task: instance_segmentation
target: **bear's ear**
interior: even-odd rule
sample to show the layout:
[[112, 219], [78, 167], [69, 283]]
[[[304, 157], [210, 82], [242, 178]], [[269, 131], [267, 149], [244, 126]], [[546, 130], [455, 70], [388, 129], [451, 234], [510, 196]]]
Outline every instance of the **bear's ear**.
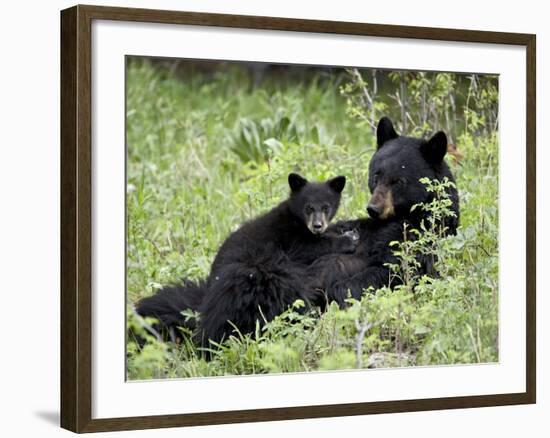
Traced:
[[344, 176], [338, 176], [336, 177], [331, 179], [327, 181], [328, 186], [337, 193], [341, 193], [343, 190], [345, 186], [346, 182], [346, 177]]
[[421, 151], [424, 157], [428, 162], [433, 164], [437, 164], [442, 162], [447, 151], [447, 137], [445, 133], [440, 131], [435, 134], [425, 143], [421, 144]]
[[379, 149], [385, 143], [390, 140], [394, 139], [398, 137], [398, 135], [395, 130], [391, 121], [388, 117], [382, 117], [378, 123], [377, 130], [377, 148]]
[[294, 173], [290, 173], [288, 176], [288, 182], [292, 192], [296, 192], [306, 185], [308, 181], [304, 178], [298, 174]]

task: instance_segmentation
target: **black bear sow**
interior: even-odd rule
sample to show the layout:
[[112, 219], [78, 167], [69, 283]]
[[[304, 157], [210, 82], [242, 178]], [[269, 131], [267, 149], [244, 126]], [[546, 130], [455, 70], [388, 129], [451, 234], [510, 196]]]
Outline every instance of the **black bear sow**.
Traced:
[[[360, 241], [355, 254], [346, 256], [339, 255], [323, 257], [311, 266], [311, 277], [321, 279], [319, 287], [325, 290], [329, 300], [336, 300], [342, 304], [349, 292], [355, 299], [360, 297], [364, 289], [371, 287], [377, 288], [390, 284], [390, 272], [386, 264], [397, 262], [389, 242], [403, 240], [404, 224], [419, 229], [421, 221], [426, 218], [426, 212], [419, 208], [410, 211], [414, 205], [431, 201], [434, 197], [419, 180], [425, 178], [442, 181], [446, 178], [454, 183], [454, 178], [444, 158], [447, 151], [447, 137], [442, 131], [438, 132], [428, 139], [401, 136], [397, 134], [390, 119], [384, 116], [379, 122], [377, 128], [377, 149], [370, 162], [368, 183], [371, 197], [367, 206], [368, 218], [337, 223], [334, 227], [341, 230], [352, 229], [359, 231]], [[452, 202], [451, 209], [454, 215], [445, 219], [446, 234], [456, 234], [459, 218], [459, 198], [455, 185], [448, 188], [449, 198]], [[431, 257], [421, 260], [421, 273], [433, 274], [433, 261]]]
[[[424, 178], [442, 181], [445, 177], [454, 183], [454, 178], [444, 158], [446, 154], [448, 145], [447, 138], [444, 132], [440, 131], [436, 133], [428, 140], [411, 137], [399, 136], [396, 132], [390, 119], [384, 116], [379, 122], [377, 129], [377, 149], [369, 164], [369, 189], [372, 195], [366, 211], [373, 220], [387, 220], [394, 217], [407, 219], [417, 226], [423, 217], [421, 211], [411, 212], [413, 205], [432, 201], [431, 194], [426, 190], [426, 186], [419, 181]], [[459, 210], [458, 191], [453, 187], [449, 193], [455, 215], [447, 219], [446, 225], [453, 234], [458, 226]]]
[[[316, 259], [327, 254], [353, 253], [357, 239], [349, 235], [325, 233], [339, 206], [341, 194], [346, 182], [345, 177], [339, 176], [324, 182], [309, 182], [298, 174], [291, 173], [288, 177], [290, 197], [267, 213], [244, 224], [227, 238], [217, 253], [207, 280], [197, 284], [188, 281], [179, 286], [167, 287], [151, 297], [141, 300], [136, 307], [138, 313], [143, 316], [153, 316], [160, 320], [162, 328], [175, 333], [178, 326], [186, 326], [196, 330], [199, 342], [205, 346], [210, 346], [209, 340], [220, 342], [236, 329], [243, 334], [251, 332], [255, 329], [257, 321], [261, 324], [272, 319], [285, 310], [297, 300], [311, 301], [312, 293], [305, 283], [304, 269]], [[187, 309], [198, 310], [201, 315], [198, 328], [184, 318], [181, 312]]]

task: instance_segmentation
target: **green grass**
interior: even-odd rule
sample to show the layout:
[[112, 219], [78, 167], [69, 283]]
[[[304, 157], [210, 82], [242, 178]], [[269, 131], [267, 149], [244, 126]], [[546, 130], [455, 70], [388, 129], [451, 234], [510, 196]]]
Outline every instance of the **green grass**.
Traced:
[[[368, 163], [376, 144], [370, 129], [349, 114], [354, 102], [342, 95], [341, 87], [349, 78], [344, 72], [314, 74], [310, 71], [282, 79], [270, 74], [259, 80], [243, 69], [231, 65], [211, 75], [190, 74], [185, 68], [177, 71], [136, 59], [129, 61], [127, 73], [127, 208], [128, 216], [127, 259], [127, 295], [128, 305], [179, 279], [205, 277], [221, 242], [244, 221], [270, 209], [287, 196], [286, 174], [296, 170], [311, 179], [322, 179], [344, 173], [348, 180], [338, 218], [362, 217], [369, 196], [367, 188]], [[441, 279], [421, 279], [414, 290], [381, 290], [344, 310], [332, 306], [324, 315], [304, 314], [292, 309], [251, 336], [236, 335], [230, 338], [209, 363], [189, 341], [177, 346], [152, 340], [142, 349], [128, 342], [128, 378], [139, 379], [339, 369], [372, 366], [395, 366], [490, 362], [498, 360], [498, 148], [496, 131], [486, 129], [482, 105], [471, 105], [467, 111], [457, 110], [460, 129], [456, 133], [458, 147], [466, 157], [460, 165], [452, 165], [461, 197], [461, 226], [457, 236], [442, 241]], [[472, 90], [462, 85], [459, 101], [466, 101]], [[129, 325], [140, 331], [138, 320], [128, 311]], [[387, 97], [384, 110], [394, 115], [393, 101]]]

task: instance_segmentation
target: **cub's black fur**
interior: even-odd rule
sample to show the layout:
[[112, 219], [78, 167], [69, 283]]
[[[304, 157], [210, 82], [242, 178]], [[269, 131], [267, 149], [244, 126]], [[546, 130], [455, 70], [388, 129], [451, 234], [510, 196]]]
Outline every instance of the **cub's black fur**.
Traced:
[[152, 297], [141, 300], [135, 308], [141, 316], [153, 316], [160, 320], [162, 326], [169, 330], [179, 326], [194, 327], [181, 315], [181, 311], [187, 309], [198, 310], [201, 314], [199, 326], [196, 331], [199, 342], [204, 346], [209, 346], [209, 340], [220, 342], [236, 328], [243, 334], [254, 331], [257, 321], [261, 324], [272, 319], [298, 299], [310, 302], [314, 293], [305, 283], [305, 268], [314, 261], [325, 254], [353, 253], [357, 240], [348, 235], [325, 232], [339, 205], [341, 193], [345, 185], [345, 177], [340, 176], [321, 183], [310, 182], [296, 174], [290, 174], [288, 180], [291, 191], [289, 198], [267, 213], [244, 224], [227, 238], [214, 260], [209, 278], [202, 284], [187, 282], [182, 286], [165, 288]]
[[[389, 118], [385, 117], [379, 121], [377, 128], [377, 149], [369, 164], [369, 190], [372, 195], [367, 210], [369, 217], [362, 219], [337, 223], [332, 228], [336, 230], [356, 229], [359, 233], [359, 242], [356, 252], [352, 255], [331, 255], [322, 257], [309, 267], [310, 277], [316, 280], [319, 288], [325, 290], [329, 301], [334, 300], [342, 304], [350, 291], [352, 297], [359, 298], [364, 290], [370, 286], [377, 288], [390, 283], [390, 270], [385, 264], [396, 262], [389, 242], [403, 240], [403, 231], [405, 223], [418, 229], [421, 220], [425, 218], [425, 213], [420, 209], [410, 210], [413, 205], [432, 201], [432, 196], [420, 181], [421, 177], [443, 181], [445, 177], [454, 182], [454, 177], [444, 159], [447, 149], [447, 137], [442, 131], [438, 132], [428, 140], [397, 135]], [[447, 234], [455, 234], [459, 220], [459, 196], [455, 187], [448, 190], [455, 216], [446, 219]], [[434, 275], [433, 261], [431, 257], [422, 258], [421, 273]]]

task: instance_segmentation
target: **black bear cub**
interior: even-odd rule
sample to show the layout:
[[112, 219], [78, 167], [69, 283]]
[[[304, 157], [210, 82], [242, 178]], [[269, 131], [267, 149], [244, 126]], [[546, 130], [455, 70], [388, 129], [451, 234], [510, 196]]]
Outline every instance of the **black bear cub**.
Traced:
[[[337, 223], [333, 227], [340, 230], [355, 229], [359, 232], [359, 243], [354, 255], [336, 255], [322, 257], [310, 267], [310, 277], [316, 279], [318, 288], [325, 290], [328, 299], [343, 303], [349, 293], [355, 298], [359, 298], [364, 290], [372, 286], [376, 289], [385, 285], [394, 286], [396, 280], [391, 284], [388, 263], [397, 263], [389, 242], [403, 240], [404, 225], [418, 229], [422, 220], [426, 218], [426, 213], [419, 209], [410, 210], [414, 205], [432, 201], [432, 195], [420, 181], [423, 177], [441, 181], [446, 178], [454, 183], [454, 178], [444, 158], [447, 151], [447, 137], [441, 130], [427, 140], [420, 138], [401, 136], [397, 134], [390, 119], [384, 117], [379, 122], [377, 128], [377, 149], [370, 162], [368, 184], [371, 196], [367, 209], [369, 217], [357, 220]], [[446, 218], [444, 225], [448, 234], [456, 234], [459, 218], [459, 197], [455, 186], [448, 189], [454, 216]], [[429, 256], [421, 261], [421, 274], [434, 275], [433, 259]]]
[[[324, 182], [309, 182], [298, 174], [291, 173], [287, 178], [291, 190], [289, 198], [265, 214], [244, 224], [227, 238], [217, 253], [207, 280], [198, 284], [187, 282], [180, 286], [164, 288], [154, 296], [141, 300], [135, 308], [140, 315], [157, 317], [164, 329], [173, 330], [180, 325], [196, 329], [197, 340], [204, 346], [210, 346], [209, 340], [219, 343], [236, 329], [243, 334], [254, 332], [257, 321], [262, 325], [284, 311], [299, 298], [307, 303], [312, 301], [314, 292], [305, 281], [305, 268], [315, 260], [327, 254], [353, 253], [358, 239], [352, 235], [326, 231], [339, 206], [341, 194], [346, 182], [345, 177], [339, 176]], [[198, 310], [201, 315], [198, 328], [189, 324], [181, 314], [184, 309]]]

